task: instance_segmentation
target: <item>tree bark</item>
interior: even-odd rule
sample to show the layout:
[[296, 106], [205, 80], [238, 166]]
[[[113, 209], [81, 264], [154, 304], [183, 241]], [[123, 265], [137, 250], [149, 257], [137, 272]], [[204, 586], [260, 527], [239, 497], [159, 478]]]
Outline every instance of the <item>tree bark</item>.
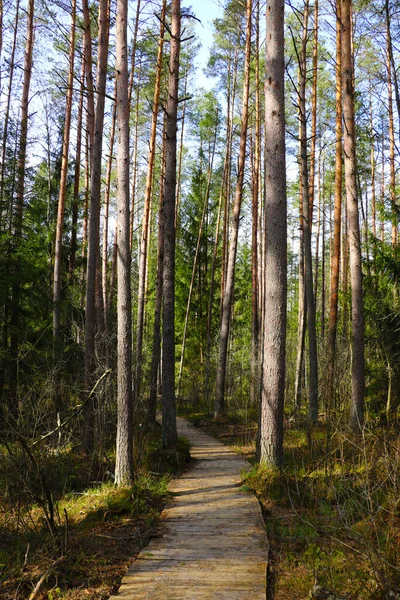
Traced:
[[[94, 384], [96, 367], [95, 352], [95, 340], [97, 320], [96, 309], [96, 287], [100, 258], [99, 245], [101, 173], [105, 99], [107, 68], [109, 27], [109, 0], [99, 0], [99, 26], [97, 72], [96, 85], [97, 99], [95, 113], [95, 129], [90, 174], [90, 200], [88, 226], [88, 247], [86, 281], [85, 345], [85, 390], [89, 394]], [[86, 451], [90, 452], [93, 448], [93, 395], [85, 406], [85, 431], [83, 444]]]
[[341, 243], [342, 197], [342, 192], [343, 150], [342, 146], [343, 130], [342, 121], [343, 117], [342, 102], [341, 53], [341, 5], [340, 0], [336, 2], [336, 112], [335, 135], [335, 184], [333, 240], [331, 256], [330, 306], [329, 311], [328, 339], [327, 354], [327, 387], [326, 404], [328, 411], [333, 407], [336, 344], [337, 327], [338, 317], [338, 299]]
[[238, 238], [240, 213], [243, 191], [244, 172], [246, 155], [246, 146], [248, 122], [248, 110], [250, 75], [251, 37], [251, 22], [252, 0], [247, 0], [246, 9], [246, 41], [244, 75], [242, 107], [242, 118], [240, 138], [240, 145], [238, 167], [238, 172], [230, 234], [230, 240], [225, 290], [223, 299], [221, 325], [220, 342], [217, 370], [216, 393], [214, 412], [214, 417], [217, 418], [225, 412], [225, 385], [227, 361], [227, 355], [234, 288], [234, 280]]
[[68, 80], [66, 95], [66, 104], [62, 153], [57, 216], [54, 265], [53, 286], [53, 343], [55, 355], [54, 357], [57, 361], [57, 350], [60, 346], [61, 322], [60, 318], [61, 310], [62, 275], [62, 238], [63, 234], [66, 193], [68, 171], [69, 145], [71, 125], [74, 73], [75, 39], [76, 0], [73, 0], [72, 4], [71, 21]]
[[175, 223], [177, 164], [177, 114], [179, 89], [181, 18], [180, 0], [172, 0], [172, 14], [168, 90], [168, 97], [166, 109], [166, 145], [164, 202], [163, 211], [164, 241], [163, 272], [163, 304], [162, 355], [162, 442], [164, 448], [173, 447], [177, 441], [176, 416], [175, 381], [175, 308]]
[[266, 179], [265, 200], [265, 317], [263, 321], [264, 352], [260, 426], [260, 461], [268, 466], [281, 468], [283, 459], [283, 413], [285, 382], [286, 310], [287, 274], [287, 212], [286, 189], [284, 82], [284, 0], [269, 0], [266, 9], [266, 29], [269, 33], [266, 40], [265, 91], [265, 130], [268, 134], [265, 145], [265, 175]]
[[136, 334], [136, 359], [135, 382], [135, 397], [137, 402], [140, 398], [140, 394], [142, 371], [143, 335], [144, 323], [147, 257], [148, 242], [149, 236], [149, 219], [152, 194], [152, 188], [154, 167], [156, 150], [156, 138], [159, 107], [160, 90], [162, 67], [166, 6], [166, 1], [164, 0], [160, 20], [160, 32], [159, 36], [153, 104], [151, 130], [149, 143], [148, 166], [144, 202], [139, 260], [138, 299]]
[[128, 0], [118, 0], [117, 5], [116, 32], [116, 71], [117, 101], [116, 105], [118, 134], [117, 173], [117, 208], [118, 236], [117, 283], [118, 287], [117, 308], [117, 430], [115, 480], [117, 485], [130, 484], [133, 480], [133, 409], [132, 386], [132, 329], [130, 269], [131, 265], [130, 246], [130, 225], [129, 176], [129, 114], [128, 91], [128, 51], [127, 36]]
[[342, 75], [344, 134], [345, 174], [350, 256], [351, 293], [352, 303], [351, 312], [352, 334], [352, 390], [349, 425], [356, 430], [363, 426], [364, 420], [365, 363], [364, 354], [364, 322], [360, 231], [357, 194], [355, 129], [354, 110], [353, 69], [351, 47], [351, 0], [341, 0], [342, 44]]

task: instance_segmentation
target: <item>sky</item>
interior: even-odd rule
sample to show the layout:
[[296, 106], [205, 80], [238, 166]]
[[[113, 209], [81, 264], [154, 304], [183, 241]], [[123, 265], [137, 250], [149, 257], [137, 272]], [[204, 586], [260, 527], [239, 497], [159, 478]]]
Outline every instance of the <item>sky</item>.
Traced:
[[191, 4], [196, 17], [202, 22], [200, 23], [196, 21], [196, 31], [199, 39], [202, 45], [197, 57], [197, 63], [199, 68], [198, 75], [198, 81], [199, 85], [209, 89], [213, 86], [213, 80], [205, 77], [202, 71], [207, 64], [209, 53], [209, 49], [212, 43], [212, 20], [222, 16], [222, 9], [218, 1], [219, 0], [192, 0]]

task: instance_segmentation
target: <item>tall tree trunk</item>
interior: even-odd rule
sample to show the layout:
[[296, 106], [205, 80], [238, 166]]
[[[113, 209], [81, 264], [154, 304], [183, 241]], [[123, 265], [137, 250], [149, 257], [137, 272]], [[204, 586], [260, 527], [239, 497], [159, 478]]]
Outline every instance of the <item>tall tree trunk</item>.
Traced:
[[115, 481], [117, 485], [133, 483], [133, 409], [132, 386], [132, 326], [131, 303], [131, 269], [130, 242], [129, 159], [130, 155], [129, 144], [128, 65], [127, 23], [128, 17], [128, 0], [117, 0], [116, 34], [116, 68], [117, 102], [118, 143], [117, 164], [118, 261], [117, 334], [117, 431]]
[[79, 214], [79, 195], [80, 185], [81, 163], [82, 142], [83, 120], [83, 106], [84, 94], [85, 72], [85, 63], [84, 56], [82, 56], [81, 75], [80, 90], [77, 120], [77, 134], [75, 158], [74, 183], [72, 211], [71, 236], [69, 262], [69, 280], [70, 284], [73, 282], [75, 269], [77, 248], [78, 212]]
[[182, 183], [182, 166], [183, 160], [184, 138], [186, 110], [187, 101], [186, 97], [187, 93], [188, 73], [188, 67], [187, 65], [184, 82], [183, 102], [182, 113], [180, 118], [181, 128], [181, 132], [179, 148], [179, 157], [177, 175], [176, 207], [175, 208], [175, 227], [178, 234], [180, 229], [179, 224], [179, 217], [180, 203]]
[[223, 299], [219, 353], [217, 369], [216, 394], [214, 416], [216, 418], [225, 413], [225, 385], [227, 361], [227, 355], [233, 298], [235, 267], [237, 249], [240, 213], [243, 191], [244, 172], [246, 155], [246, 147], [248, 120], [248, 108], [250, 77], [251, 31], [252, 0], [247, 0], [246, 7], [246, 41], [244, 75], [242, 107], [242, 117], [238, 166], [238, 171], [231, 227], [225, 291]]
[[117, 104], [117, 79], [116, 77], [115, 86], [115, 99], [112, 111], [111, 129], [109, 143], [109, 152], [106, 171], [105, 188], [103, 216], [102, 261], [102, 282], [103, 304], [104, 330], [106, 337], [108, 333], [109, 311], [109, 307], [108, 300], [109, 296], [108, 283], [108, 242], [109, 220], [109, 212], [112, 170], [115, 135]]
[[158, 45], [158, 51], [156, 67], [156, 73], [153, 104], [151, 130], [149, 143], [148, 166], [144, 202], [141, 239], [139, 259], [138, 300], [136, 334], [136, 360], [135, 383], [135, 396], [137, 402], [140, 397], [140, 393], [142, 370], [143, 336], [144, 322], [147, 258], [147, 254], [149, 234], [149, 219], [152, 194], [152, 188], [154, 167], [156, 150], [156, 138], [159, 107], [160, 90], [162, 67], [166, 5], [166, 1], [163, 0], [162, 11], [160, 18], [160, 34]]
[[283, 458], [283, 413], [285, 382], [286, 312], [287, 272], [287, 212], [286, 189], [285, 139], [284, 78], [284, 0], [271, 0], [266, 9], [266, 27], [269, 34], [266, 40], [265, 129], [267, 133], [265, 147], [265, 176], [266, 180], [265, 199], [265, 272], [265, 317], [263, 321], [264, 357], [263, 366], [260, 431], [260, 461], [272, 467], [281, 467]]
[[317, 112], [318, 96], [317, 92], [318, 76], [318, 43], [319, 21], [319, 5], [318, 0], [315, 0], [314, 7], [314, 30], [313, 53], [313, 74], [312, 87], [311, 110], [311, 139], [310, 162], [309, 185], [309, 208], [311, 224], [311, 228], [312, 230], [313, 212], [315, 190], [316, 152], [317, 130]]
[[136, 7], [135, 24], [132, 45], [131, 68], [129, 76], [128, 99], [129, 111], [131, 108], [131, 104], [133, 87], [134, 83], [134, 78], [136, 67], [136, 61], [137, 41], [139, 26], [139, 21], [141, 6], [141, 0], [137, 0]]
[[329, 310], [328, 340], [327, 353], [327, 385], [326, 406], [329, 411], [333, 406], [336, 344], [338, 313], [338, 298], [340, 263], [341, 237], [342, 203], [342, 185], [343, 157], [342, 142], [343, 132], [342, 121], [343, 117], [342, 102], [341, 53], [341, 1], [336, 1], [336, 112], [335, 135], [335, 186], [334, 209], [334, 220], [333, 241], [331, 255], [330, 305]]
[[309, 417], [312, 423], [318, 422], [318, 365], [316, 331], [315, 297], [314, 299], [311, 240], [312, 207], [309, 196], [308, 166], [307, 157], [307, 126], [306, 103], [307, 55], [308, 21], [308, 13], [309, 7], [308, 0], [306, 0], [304, 8], [304, 17], [302, 43], [302, 47], [299, 66], [300, 70], [299, 93], [298, 101], [299, 105], [300, 137], [300, 155], [301, 185], [303, 201], [304, 258], [305, 268], [305, 288], [307, 307], [307, 314], [309, 361]]
[[[19, 18], [19, 10], [20, 0], [16, 0], [16, 9], [14, 25], [14, 33], [10, 58], [8, 87], [5, 107], [4, 111], [3, 134], [2, 140], [1, 161], [0, 184], [0, 231], [6, 230], [7, 224], [7, 214], [11, 209], [11, 201], [8, 207], [4, 206], [4, 196], [5, 174], [6, 156], [8, 136], [8, 129], [10, 117], [10, 110], [12, 87], [14, 74], [15, 56], [18, 28]], [[4, 223], [2, 223], [3, 215], [4, 213]]]
[[351, 311], [352, 333], [352, 393], [350, 411], [350, 426], [355, 429], [362, 427], [364, 420], [365, 361], [364, 356], [364, 326], [361, 253], [360, 232], [357, 193], [354, 105], [353, 72], [351, 45], [351, 0], [341, 0], [342, 42], [342, 75], [344, 135], [345, 174], [350, 257], [351, 292], [352, 302]]
[[82, 0], [82, 7], [84, 23], [84, 53], [86, 82], [86, 99], [87, 128], [89, 145], [89, 156], [91, 161], [93, 152], [95, 120], [94, 91], [93, 73], [92, 56], [91, 19], [89, 9], [88, 0]]
[[397, 244], [397, 226], [396, 197], [396, 185], [395, 162], [395, 132], [394, 127], [393, 104], [392, 66], [390, 58], [389, 41], [389, 29], [387, 29], [386, 49], [387, 57], [387, 64], [388, 93], [389, 125], [389, 153], [390, 175], [390, 197], [392, 210], [391, 219], [392, 232], [391, 241], [394, 248]]
[[375, 239], [377, 235], [376, 216], [376, 190], [375, 177], [376, 171], [375, 148], [374, 123], [373, 115], [372, 94], [372, 89], [370, 84], [370, 128], [371, 150], [371, 195], [372, 231], [374, 239]]
[[162, 357], [162, 443], [164, 448], [174, 447], [177, 440], [176, 416], [175, 381], [175, 312], [174, 308], [175, 300], [175, 213], [177, 169], [177, 116], [179, 85], [179, 65], [181, 26], [181, 13], [180, 0], [172, 0], [172, 14], [168, 90], [168, 97], [166, 111], [165, 181], [163, 215], [164, 239], [163, 274], [163, 300]]
[[260, 172], [261, 164], [261, 107], [260, 96], [261, 92], [260, 83], [259, 27], [260, 5], [259, 0], [257, 0], [256, 12], [255, 71], [255, 133], [254, 164], [252, 176], [252, 289], [252, 335], [251, 358], [250, 393], [250, 401], [253, 406], [258, 405], [259, 401], [259, 375], [258, 371], [259, 363], [259, 322], [258, 299], [259, 290], [258, 273], [258, 235]]
[[[95, 113], [95, 131], [92, 156], [91, 157], [90, 200], [88, 226], [88, 249], [86, 279], [85, 345], [85, 390], [89, 394], [95, 382], [94, 380], [96, 368], [95, 354], [96, 314], [96, 281], [98, 277], [98, 271], [100, 260], [99, 244], [101, 175], [103, 134], [108, 48], [109, 26], [109, 0], [99, 0], [99, 19], [98, 52], [96, 85], [97, 99]], [[93, 396], [85, 403], [85, 431], [83, 443], [85, 450], [89, 453], [93, 448], [94, 439], [93, 422]]]
[[159, 198], [158, 231], [157, 267], [156, 296], [154, 314], [152, 357], [150, 379], [150, 390], [148, 410], [148, 424], [150, 429], [154, 428], [156, 421], [157, 398], [158, 384], [158, 376], [161, 354], [161, 319], [163, 288], [163, 251], [164, 245], [163, 222], [162, 214], [163, 206], [165, 175], [165, 144], [166, 140], [165, 131], [166, 119], [164, 114], [163, 139], [162, 148], [160, 185]]
[[[24, 70], [21, 103], [21, 115], [17, 170], [16, 191], [16, 198], [13, 217], [14, 228], [13, 253], [17, 252], [21, 242], [22, 236], [23, 217], [25, 186], [25, 172], [27, 152], [27, 143], [29, 96], [32, 67], [32, 62], [34, 38], [34, 29], [33, 25], [34, 15], [34, 0], [29, 0], [28, 7], [27, 32], [25, 49]], [[10, 415], [15, 418], [18, 413], [18, 384], [19, 341], [20, 311], [20, 285], [16, 276], [12, 288], [12, 302], [10, 320], [10, 364], [9, 401]]]
[[76, 0], [72, 2], [70, 41], [68, 81], [66, 95], [66, 104], [62, 153], [60, 179], [55, 244], [54, 270], [53, 283], [53, 335], [54, 357], [57, 361], [61, 342], [60, 338], [61, 332], [61, 304], [62, 282], [62, 243], [67, 185], [69, 150], [69, 145], [71, 125], [74, 73], [75, 39]]

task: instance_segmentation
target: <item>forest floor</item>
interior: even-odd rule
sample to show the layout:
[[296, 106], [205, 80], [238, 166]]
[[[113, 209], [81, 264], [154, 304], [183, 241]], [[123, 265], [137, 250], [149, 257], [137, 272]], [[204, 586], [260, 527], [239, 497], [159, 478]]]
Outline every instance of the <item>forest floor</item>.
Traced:
[[[271, 566], [270, 585], [274, 587], [274, 600], [303, 600], [309, 597], [354, 600], [367, 600], [400, 599], [400, 450], [399, 435], [395, 428], [386, 428], [372, 424], [358, 437], [344, 427], [326, 426], [322, 417], [319, 426], [312, 427], [305, 421], [295, 424], [293, 420], [285, 421], [284, 468], [281, 473], [255, 465], [245, 478], [245, 485], [256, 494], [262, 507], [270, 545]], [[238, 453], [254, 463], [257, 422], [252, 410], [213, 421], [212, 415], [190, 411], [185, 414], [194, 424], [235, 448]], [[316, 592], [314, 596], [310, 593], [314, 588]]]
[[[130, 487], [116, 488], [111, 479], [112, 459], [89, 462], [87, 457], [68, 447], [57, 456], [52, 452], [36, 453], [34, 469], [17, 444], [9, 444], [7, 450], [0, 447], [0, 596], [2, 600], [34, 599], [39, 600], [94, 600], [105, 599], [116, 592], [130, 563], [148, 543], [154, 533], [161, 512], [171, 495], [168, 489], [172, 473], [177, 473], [187, 468], [189, 445], [182, 439], [174, 456], [167, 456], [160, 449], [158, 440], [151, 439], [151, 457], [146, 467], [138, 471], [134, 485]], [[45, 474], [45, 490], [38, 474]], [[52, 526], [48, 521], [53, 511]]]

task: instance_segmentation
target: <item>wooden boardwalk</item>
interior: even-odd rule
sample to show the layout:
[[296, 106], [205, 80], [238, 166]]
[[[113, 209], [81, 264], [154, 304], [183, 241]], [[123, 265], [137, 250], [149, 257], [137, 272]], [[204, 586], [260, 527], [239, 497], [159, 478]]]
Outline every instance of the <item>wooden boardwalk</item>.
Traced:
[[214, 438], [198, 430], [183, 419], [178, 419], [178, 432], [189, 439], [192, 445], [191, 454], [196, 459], [192, 467], [185, 475], [173, 481], [170, 488], [175, 494], [173, 501], [162, 513], [160, 525], [160, 537], [153, 538], [129, 569], [123, 580], [118, 594], [110, 600], [266, 600], [266, 570], [268, 545], [259, 504], [253, 495], [240, 490], [240, 471], [250, 467], [248, 463]]

